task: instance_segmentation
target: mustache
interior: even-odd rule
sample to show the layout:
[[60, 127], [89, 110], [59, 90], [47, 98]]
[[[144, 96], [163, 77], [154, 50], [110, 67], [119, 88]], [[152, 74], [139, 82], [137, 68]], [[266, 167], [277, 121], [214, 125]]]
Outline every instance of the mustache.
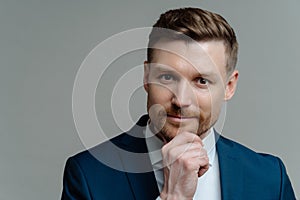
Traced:
[[184, 118], [199, 118], [200, 116], [200, 111], [193, 109], [194, 110], [188, 109], [186, 109], [170, 107], [171, 108], [166, 108], [165, 110], [161, 110], [159, 113], [160, 115], [165, 116], [169, 115], [174, 116], [176, 116]]

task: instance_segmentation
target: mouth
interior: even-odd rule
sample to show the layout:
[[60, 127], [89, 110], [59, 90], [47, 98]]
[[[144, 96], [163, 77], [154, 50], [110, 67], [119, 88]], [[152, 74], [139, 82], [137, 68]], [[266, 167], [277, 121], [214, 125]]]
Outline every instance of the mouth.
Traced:
[[173, 122], [178, 123], [188, 122], [188, 121], [196, 119], [196, 117], [192, 116], [185, 116], [177, 115], [167, 114], [167, 119]]

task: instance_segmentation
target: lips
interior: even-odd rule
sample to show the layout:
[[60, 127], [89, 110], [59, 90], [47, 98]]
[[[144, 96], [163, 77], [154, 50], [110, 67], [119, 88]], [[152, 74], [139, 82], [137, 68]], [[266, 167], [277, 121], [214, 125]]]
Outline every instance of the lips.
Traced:
[[182, 119], [194, 118], [193, 117], [189, 117], [185, 116], [175, 115], [167, 114], [167, 117], [177, 118]]
[[189, 116], [175, 115], [171, 114], [167, 114], [167, 119], [173, 122], [179, 123], [188, 122], [188, 121], [196, 118], [197, 117], [191, 116], [193, 117]]

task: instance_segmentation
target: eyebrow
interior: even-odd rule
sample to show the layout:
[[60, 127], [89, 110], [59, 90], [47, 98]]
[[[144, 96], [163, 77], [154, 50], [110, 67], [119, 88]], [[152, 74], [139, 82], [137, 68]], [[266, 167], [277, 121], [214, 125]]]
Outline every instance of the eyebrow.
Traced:
[[170, 67], [166, 67], [161, 65], [157, 65], [157, 64], [152, 67], [154, 67], [156, 71], [167, 72], [176, 72], [178, 71], [173, 69]]
[[[166, 65], [155, 63], [150, 64], [154, 66], [152, 66], [150, 67], [155, 67], [155, 70], [162, 72], [170, 72], [178, 74], [181, 74], [175, 70], [171, 67], [169, 67]], [[217, 74], [210, 71], [202, 73], [203, 72], [199, 72], [196, 68], [197, 72], [198, 73], [194, 76], [199, 77], [211, 77], [215, 78], [217, 75]]]

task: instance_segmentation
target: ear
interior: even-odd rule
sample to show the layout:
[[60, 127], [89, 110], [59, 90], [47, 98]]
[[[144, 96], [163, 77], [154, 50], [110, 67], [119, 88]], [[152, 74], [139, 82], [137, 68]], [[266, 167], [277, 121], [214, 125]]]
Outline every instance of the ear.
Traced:
[[229, 79], [226, 85], [225, 96], [224, 100], [226, 101], [230, 100], [233, 96], [236, 90], [238, 80], [239, 72], [236, 70], [234, 70], [229, 78]]
[[145, 91], [148, 93], [149, 87], [149, 71], [150, 63], [147, 62], [149, 61], [144, 61], [144, 72], [143, 83]]

